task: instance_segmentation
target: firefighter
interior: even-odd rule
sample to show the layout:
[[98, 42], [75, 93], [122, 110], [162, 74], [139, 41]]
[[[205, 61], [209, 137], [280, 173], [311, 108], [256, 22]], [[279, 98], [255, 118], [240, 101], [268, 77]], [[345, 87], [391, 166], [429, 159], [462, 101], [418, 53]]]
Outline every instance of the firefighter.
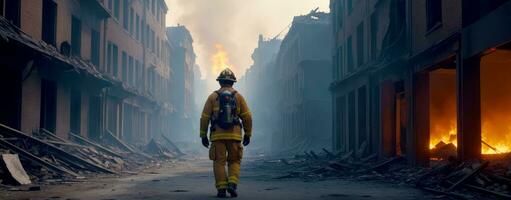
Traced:
[[[220, 74], [216, 80], [220, 83], [221, 88], [210, 95], [205, 104], [200, 121], [200, 135], [204, 147], [208, 148], [211, 140], [211, 146], [209, 149], [209, 157], [213, 162], [213, 167], [218, 197], [223, 198], [229, 193], [231, 197], [237, 197], [237, 186], [239, 179], [241, 161], [243, 154], [243, 146], [247, 146], [250, 142], [252, 127], [252, 119], [250, 111], [242, 95], [237, 92], [232, 86], [236, 82], [236, 78], [233, 72], [229, 69], [225, 69]], [[210, 133], [210, 141], [208, 138], [208, 125]], [[228, 167], [227, 174], [225, 168], [227, 162]], [[242, 128], [245, 134], [242, 137]]]

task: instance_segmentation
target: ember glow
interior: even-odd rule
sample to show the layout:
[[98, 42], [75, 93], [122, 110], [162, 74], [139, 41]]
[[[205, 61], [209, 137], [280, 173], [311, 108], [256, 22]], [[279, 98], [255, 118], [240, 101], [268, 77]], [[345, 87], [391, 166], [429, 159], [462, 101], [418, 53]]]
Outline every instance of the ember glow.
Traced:
[[[511, 69], [509, 66], [511, 63], [511, 52], [502, 50], [493, 50], [488, 54], [481, 58], [481, 119], [482, 123], [481, 138], [482, 139], [481, 150], [481, 154], [499, 154], [511, 152], [511, 88], [508, 77], [511, 73]], [[433, 149], [439, 142], [443, 142], [447, 144], [452, 143], [457, 147], [457, 140], [456, 135], [457, 131], [456, 122], [456, 102], [454, 94], [455, 90], [455, 75], [452, 70], [450, 75], [445, 72], [433, 72], [431, 78], [432, 82], [431, 89], [432, 101], [430, 112], [431, 117], [430, 136], [430, 149]]]
[[224, 69], [232, 66], [229, 61], [228, 53], [225, 50], [223, 46], [224, 45], [218, 44], [215, 45], [216, 52], [212, 55], [211, 60], [212, 66], [211, 71], [212, 69], [213, 74], [217, 74], [221, 72]]

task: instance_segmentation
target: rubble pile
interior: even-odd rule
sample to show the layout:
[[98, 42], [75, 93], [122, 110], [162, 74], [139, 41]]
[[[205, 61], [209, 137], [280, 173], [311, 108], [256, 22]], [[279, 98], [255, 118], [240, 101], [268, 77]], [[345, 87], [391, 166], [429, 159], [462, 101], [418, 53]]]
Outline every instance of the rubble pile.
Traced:
[[[62, 138], [44, 129], [37, 130], [31, 135], [22, 132], [0, 124], [0, 178], [0, 184], [15, 185], [25, 185], [34, 182], [51, 182], [66, 181], [74, 179], [79, 179], [99, 174], [131, 174], [135, 171], [141, 168], [161, 161], [175, 158], [184, 154], [179, 151], [172, 151], [153, 141], [146, 146], [155, 147], [160, 151], [150, 151], [146, 153], [139, 150], [125, 143], [111, 134], [100, 144], [82, 137], [73, 133], [69, 133], [69, 139]], [[164, 158], [160, 155], [166, 155]]]
[[307, 181], [311, 181], [331, 179], [339, 179], [373, 181], [379, 181], [388, 182], [401, 185], [407, 185], [440, 195], [456, 199], [483, 199], [487, 198], [492, 199], [498, 198], [507, 199], [511, 199], [511, 167], [510, 163], [511, 159], [510, 155], [502, 155], [500, 161], [493, 158], [490, 161], [481, 161], [459, 162], [454, 157], [444, 160], [431, 160], [431, 167], [426, 168], [422, 167], [410, 167], [404, 158], [399, 156], [383, 160], [379, 160], [377, 155], [361, 156], [353, 151], [347, 152], [332, 153], [324, 149], [324, 153], [318, 154], [312, 151], [297, 155], [292, 158], [267, 161], [265, 163], [272, 163], [271, 167], [287, 172], [286, 175], [273, 178], [278, 179], [298, 178]]
[[169, 159], [176, 158], [177, 156], [177, 154], [175, 154], [172, 152], [162, 144], [158, 142], [153, 139], [151, 139], [151, 141], [147, 144], [145, 148], [145, 152], [149, 153], [156, 156], [160, 158], [165, 158]]

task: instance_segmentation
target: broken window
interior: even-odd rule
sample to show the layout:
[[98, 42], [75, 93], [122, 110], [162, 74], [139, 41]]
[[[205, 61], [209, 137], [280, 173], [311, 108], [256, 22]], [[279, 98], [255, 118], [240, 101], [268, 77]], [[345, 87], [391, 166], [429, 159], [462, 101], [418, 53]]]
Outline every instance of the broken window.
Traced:
[[42, 23], [43, 21], [42, 32], [42, 40], [51, 45], [56, 46], [56, 36], [57, 8], [57, 4], [52, 0], [43, 0], [43, 16]]
[[77, 56], [81, 56], [81, 20], [74, 16], [72, 16], [71, 33], [71, 47], [72, 55]]
[[442, 21], [442, 0], [426, 0], [427, 21], [427, 30], [431, 30], [441, 25]]

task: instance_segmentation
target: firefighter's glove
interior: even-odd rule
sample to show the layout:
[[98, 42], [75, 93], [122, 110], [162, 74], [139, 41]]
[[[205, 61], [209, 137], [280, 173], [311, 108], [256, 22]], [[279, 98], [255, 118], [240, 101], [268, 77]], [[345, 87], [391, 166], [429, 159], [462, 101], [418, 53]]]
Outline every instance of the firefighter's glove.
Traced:
[[207, 137], [202, 137], [202, 145], [207, 148], [209, 148], [209, 141]]
[[250, 144], [250, 137], [245, 136], [244, 138], [243, 136], [243, 145], [246, 146]]

